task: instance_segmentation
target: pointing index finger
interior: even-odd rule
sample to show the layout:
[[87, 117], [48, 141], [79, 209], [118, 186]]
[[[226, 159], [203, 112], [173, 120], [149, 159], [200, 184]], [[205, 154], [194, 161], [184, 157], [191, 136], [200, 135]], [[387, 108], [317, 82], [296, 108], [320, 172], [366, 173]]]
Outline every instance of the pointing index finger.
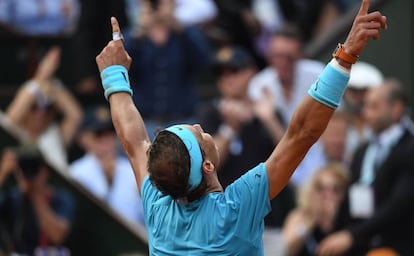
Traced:
[[120, 30], [119, 24], [116, 18], [115, 17], [111, 17], [112, 33], [112, 40], [115, 41], [121, 41], [122, 43], [123, 37], [123, 36]]
[[358, 15], [366, 15], [368, 12], [369, 7], [370, 3], [370, 0], [362, 0], [361, 6], [359, 10]]
[[119, 24], [116, 18], [115, 17], [111, 17], [112, 32], [115, 33], [121, 32], [120, 31], [120, 29]]

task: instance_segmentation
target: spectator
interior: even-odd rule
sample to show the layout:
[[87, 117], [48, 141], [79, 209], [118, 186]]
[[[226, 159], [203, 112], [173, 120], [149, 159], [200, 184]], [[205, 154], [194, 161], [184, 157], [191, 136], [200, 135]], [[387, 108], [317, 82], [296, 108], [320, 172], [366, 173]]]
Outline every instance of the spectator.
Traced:
[[306, 94], [310, 81], [315, 81], [323, 68], [323, 64], [318, 61], [311, 60], [303, 58], [303, 45], [299, 31], [293, 26], [286, 26], [275, 32], [270, 40], [269, 47], [267, 50], [267, 59], [269, 66], [257, 74], [252, 80], [249, 86], [249, 96], [256, 101], [260, 100], [265, 86], [271, 93], [274, 100], [275, 107], [281, 112], [284, 122], [289, 123], [295, 108]]
[[[265, 87], [271, 93], [275, 107], [281, 114], [283, 123], [288, 124], [295, 109], [307, 93], [308, 87], [312, 82], [317, 80], [318, 76], [324, 67], [320, 62], [303, 58], [303, 46], [299, 32], [295, 27], [287, 26], [274, 34], [271, 39], [268, 50], [267, 55], [269, 66], [253, 77], [248, 88], [250, 97], [255, 101], [260, 101]], [[292, 184], [299, 186], [303, 182], [319, 167], [325, 164], [322, 149], [318, 142], [311, 149], [303, 161], [298, 167], [291, 179]]]
[[137, 224], [144, 225], [142, 204], [131, 167], [127, 159], [119, 154], [115, 132], [111, 120], [109, 111], [106, 106], [90, 107], [87, 111], [79, 133], [79, 142], [86, 152], [84, 156], [72, 162], [70, 166], [70, 175], [85, 188], [95, 196], [106, 203], [116, 212], [129, 221]]
[[17, 150], [9, 150], [4, 152], [0, 168], [0, 174], [4, 179], [7, 176], [12, 176], [16, 179], [17, 184], [5, 189], [4, 184], [0, 184], [1, 191], [0, 202], [0, 213], [1, 221], [6, 228], [8, 236], [6, 247], [7, 255], [17, 253], [27, 255], [40, 255], [35, 252], [40, 251], [47, 254], [59, 251], [64, 255], [70, 255], [69, 250], [64, 246], [66, 238], [69, 234], [74, 211], [74, 203], [71, 195], [64, 189], [54, 186], [48, 185], [51, 168], [36, 149], [29, 147], [22, 147]]
[[348, 87], [345, 93], [340, 107], [349, 117], [349, 126], [345, 151], [345, 159], [347, 162], [351, 162], [354, 153], [357, 148], [368, 140], [371, 135], [371, 131], [367, 126], [363, 119], [362, 111], [366, 92], [371, 88], [379, 86], [383, 80], [383, 76], [380, 70], [372, 64], [365, 62], [357, 62], [352, 69]]
[[402, 124], [402, 118], [407, 110], [408, 96], [401, 84], [393, 80], [386, 80], [379, 86], [369, 89], [365, 97], [363, 115], [367, 125], [372, 129], [374, 137], [357, 150], [351, 166], [351, 184], [347, 200], [343, 203], [338, 225], [342, 224], [346, 225], [343, 229], [329, 236], [322, 241], [317, 251], [322, 255], [342, 255], [346, 253], [350, 255], [365, 255], [370, 248], [388, 247], [396, 251], [401, 255], [414, 255], [413, 242], [411, 234], [414, 227], [414, 203], [414, 174], [413, 169], [414, 135]]
[[67, 150], [77, 130], [82, 118], [82, 110], [79, 104], [73, 96], [55, 76], [55, 72], [59, 68], [60, 60], [60, 48], [56, 47], [52, 47], [43, 58], [39, 64], [33, 78], [25, 83], [18, 91], [16, 95], [6, 110], [6, 116], [10, 122], [26, 134], [25, 138], [18, 139], [32, 141], [36, 142], [39, 148], [47, 161], [58, 171], [65, 171], [68, 165]]
[[[254, 61], [245, 49], [236, 46], [219, 48], [215, 56], [215, 65], [219, 74], [217, 85], [220, 96], [205, 106], [200, 115], [199, 119], [206, 132], [212, 134], [221, 156], [218, 177], [224, 189], [243, 175], [245, 170], [249, 170], [259, 162], [263, 161], [271, 154], [272, 150], [283, 135], [284, 129], [280, 122], [280, 117], [274, 109], [272, 100], [270, 96], [264, 100], [253, 104], [247, 94], [248, 83], [257, 71]], [[281, 243], [277, 240], [280, 236], [280, 229], [285, 218], [294, 205], [294, 193], [290, 187], [286, 187], [275, 199], [271, 200], [272, 211], [265, 218], [264, 248], [265, 254], [280, 253]]]
[[125, 46], [131, 57], [135, 59], [131, 66], [130, 73], [131, 81], [136, 92], [133, 97], [135, 103], [141, 110], [142, 115], [146, 118], [146, 126], [151, 139], [155, 134], [157, 130], [173, 123], [180, 122], [188, 122], [193, 123], [198, 105], [197, 84], [196, 79], [198, 74], [209, 66], [209, 45], [200, 30], [195, 27], [182, 27], [174, 16], [174, 6], [172, 0], [160, 1], [158, 8], [153, 8], [148, 1], [142, 2], [142, 8], [145, 9], [140, 17], [140, 37], [129, 37], [125, 39]]
[[76, 27], [79, 16], [80, 9], [78, 0], [3, 0], [0, 4], [2, 11], [0, 11], [0, 22], [8, 25], [21, 34], [33, 36], [54, 36], [71, 35]]
[[343, 199], [345, 197], [348, 179], [348, 172], [340, 163], [331, 163], [317, 170], [307, 182], [299, 189], [298, 198], [298, 205], [294, 210], [290, 212], [283, 227], [283, 236], [287, 251], [286, 255], [291, 256], [308, 256], [316, 255], [316, 248], [319, 242], [326, 236], [334, 231], [334, 224], [337, 212]]

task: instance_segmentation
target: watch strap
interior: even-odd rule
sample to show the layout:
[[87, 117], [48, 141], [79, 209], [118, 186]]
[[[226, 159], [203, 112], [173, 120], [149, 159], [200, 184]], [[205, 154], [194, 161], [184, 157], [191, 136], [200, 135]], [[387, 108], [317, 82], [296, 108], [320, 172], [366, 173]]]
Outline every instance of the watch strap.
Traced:
[[332, 57], [337, 59], [341, 59], [341, 60], [346, 62], [352, 64], [356, 63], [359, 57], [360, 56], [354, 55], [352, 55], [345, 52], [342, 44], [339, 43], [336, 48], [332, 55]]

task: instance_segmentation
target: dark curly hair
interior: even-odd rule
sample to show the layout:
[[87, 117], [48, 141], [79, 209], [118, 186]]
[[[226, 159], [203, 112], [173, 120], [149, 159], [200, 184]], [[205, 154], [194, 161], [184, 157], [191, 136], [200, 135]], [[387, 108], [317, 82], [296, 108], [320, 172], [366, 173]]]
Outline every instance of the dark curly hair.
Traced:
[[[191, 162], [189, 153], [185, 145], [177, 135], [167, 131], [160, 131], [157, 135], [148, 152], [148, 170], [151, 183], [160, 191], [164, 194], [169, 195], [174, 199], [184, 198], [188, 196], [190, 201], [194, 196], [188, 195], [190, 187], [188, 183]], [[206, 185], [203, 180], [199, 187], [189, 194], [193, 194], [205, 187]]]

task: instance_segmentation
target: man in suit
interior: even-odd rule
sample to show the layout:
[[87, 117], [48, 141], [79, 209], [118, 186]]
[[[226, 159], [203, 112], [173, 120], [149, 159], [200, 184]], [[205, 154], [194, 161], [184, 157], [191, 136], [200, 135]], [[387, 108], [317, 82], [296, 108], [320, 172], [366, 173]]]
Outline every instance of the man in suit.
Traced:
[[403, 118], [407, 108], [407, 94], [401, 84], [394, 80], [386, 80], [381, 86], [370, 89], [365, 98], [363, 114], [366, 123], [372, 129], [374, 137], [356, 151], [351, 167], [351, 185], [349, 189], [348, 197], [342, 208], [338, 222], [344, 224], [344, 228], [328, 237], [321, 243], [319, 249], [320, 255], [335, 255], [347, 252], [351, 255], [364, 255], [368, 250], [378, 247], [388, 247], [402, 255], [414, 255], [414, 239], [412, 233], [414, 229], [414, 160], [413, 156], [414, 148], [414, 136], [404, 124]]

